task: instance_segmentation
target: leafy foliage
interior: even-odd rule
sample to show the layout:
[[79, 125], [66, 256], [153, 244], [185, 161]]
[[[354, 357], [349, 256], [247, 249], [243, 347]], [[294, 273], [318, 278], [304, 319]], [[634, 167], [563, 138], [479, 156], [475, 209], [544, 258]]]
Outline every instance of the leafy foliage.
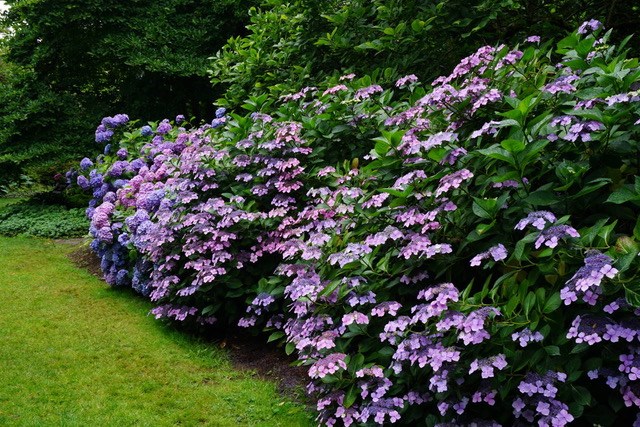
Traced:
[[76, 182], [94, 196], [89, 211], [94, 249], [101, 255], [107, 280], [114, 285], [133, 287], [156, 303], [154, 315], [189, 325], [235, 322], [244, 327], [267, 330], [308, 368], [322, 424], [400, 423], [505, 425], [526, 424], [565, 425], [576, 419], [610, 426], [631, 421], [640, 406], [637, 376], [640, 292], [636, 287], [640, 246], [639, 194], [640, 70], [637, 58], [628, 58], [624, 46], [615, 47], [599, 21], [590, 20], [556, 45], [533, 36], [514, 48], [485, 46], [461, 61], [451, 73], [424, 87], [416, 76], [408, 74], [387, 90], [370, 76], [345, 75], [275, 100], [267, 95], [252, 96], [243, 105], [249, 116], [218, 110], [213, 123], [195, 129], [165, 121], [140, 128], [106, 117], [100, 131], [120, 140], [94, 162], [84, 159]]
[[35, 201], [27, 201], [7, 205], [0, 208], [0, 234], [7, 236], [23, 235], [57, 239], [60, 238], [81, 237], [86, 235], [88, 223], [83, 209], [77, 208], [67, 208], [61, 205], [44, 205]]
[[270, 93], [275, 96], [305, 87], [308, 81], [321, 81], [325, 76], [340, 72], [387, 76], [379, 82], [391, 83], [404, 74], [415, 74], [423, 80], [428, 81], [452, 69], [460, 58], [469, 55], [481, 44], [514, 43], [531, 34], [537, 34], [547, 39], [572, 30], [585, 19], [596, 18], [617, 29], [623, 37], [636, 31], [639, 6], [634, 0], [581, 1], [493, 0], [415, 2], [380, 0], [339, 1], [335, 0], [299, 0], [295, 1], [265, 0], [260, 8], [252, 9], [248, 35], [232, 38], [212, 60], [212, 82], [229, 87], [222, 102], [237, 107], [249, 94]]

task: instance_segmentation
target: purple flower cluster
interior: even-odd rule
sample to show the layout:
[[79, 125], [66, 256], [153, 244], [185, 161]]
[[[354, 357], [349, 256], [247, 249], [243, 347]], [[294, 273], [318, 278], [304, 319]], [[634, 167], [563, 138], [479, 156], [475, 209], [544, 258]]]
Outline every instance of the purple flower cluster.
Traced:
[[581, 296], [584, 301], [593, 305], [602, 292], [601, 287], [602, 281], [606, 278], [614, 278], [618, 271], [613, 265], [613, 260], [608, 256], [594, 250], [587, 252], [584, 262], [584, 266], [579, 269], [566, 283], [560, 294], [565, 305], [569, 305], [574, 302]]
[[541, 342], [544, 338], [542, 334], [538, 331], [533, 332], [529, 329], [525, 329], [512, 333], [511, 337], [513, 341], [518, 341], [520, 346], [524, 348], [528, 345], [533, 342]]
[[129, 117], [125, 114], [118, 114], [112, 117], [105, 117], [97, 128], [95, 132], [95, 138], [96, 142], [101, 143], [108, 142], [114, 134], [114, 129], [121, 126], [125, 124], [129, 121]]
[[577, 31], [578, 34], [586, 34], [589, 32], [595, 31], [603, 27], [603, 25], [600, 21], [593, 19], [591, 19], [581, 24]]
[[479, 266], [484, 259], [491, 258], [495, 261], [500, 261], [506, 259], [508, 255], [507, 251], [503, 244], [499, 244], [488, 249], [488, 250], [477, 255], [471, 259], [470, 264], [472, 266]]
[[539, 230], [543, 230], [547, 223], [555, 223], [557, 219], [551, 212], [545, 211], [536, 211], [529, 213], [526, 217], [522, 219], [516, 224], [515, 229], [520, 230], [524, 230], [524, 228], [530, 225], [535, 228]]
[[572, 84], [580, 79], [575, 75], [566, 75], [558, 78], [554, 81], [544, 86], [542, 89], [545, 92], [552, 94], [564, 93], [569, 94], [576, 91], [578, 89]]
[[539, 249], [543, 244], [550, 248], [554, 248], [558, 245], [559, 239], [570, 237], [579, 238], [580, 234], [572, 227], [565, 225], [557, 225], [546, 228], [542, 231], [537, 239], [534, 244], [535, 249]]
[[532, 373], [528, 374], [518, 385], [521, 396], [515, 399], [512, 404], [514, 417], [526, 420], [530, 424], [537, 423], [538, 425], [557, 426], [564, 426], [572, 422], [574, 418], [569, 411], [568, 406], [556, 398], [558, 391], [557, 382], [564, 383], [566, 380], [566, 374], [553, 372], [549, 372], [544, 375], [540, 375]]

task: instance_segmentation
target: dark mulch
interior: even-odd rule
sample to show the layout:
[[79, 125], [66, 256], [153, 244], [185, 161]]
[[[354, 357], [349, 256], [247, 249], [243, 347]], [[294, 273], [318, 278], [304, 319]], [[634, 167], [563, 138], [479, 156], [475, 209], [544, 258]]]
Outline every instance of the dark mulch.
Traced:
[[[74, 243], [78, 246], [78, 247], [68, 254], [68, 258], [78, 267], [86, 270], [95, 276], [102, 279], [103, 275], [100, 266], [100, 260], [97, 255], [93, 252], [87, 244], [84, 244], [84, 239]], [[78, 239], [71, 239], [69, 240], [56, 240], [56, 243], [71, 245]]]
[[301, 402], [309, 404], [305, 391], [305, 387], [309, 380], [306, 366], [293, 366], [295, 358], [286, 356], [283, 349], [267, 343], [264, 336], [252, 336], [240, 331], [227, 332], [226, 337], [219, 341], [219, 345], [228, 350], [233, 366], [239, 369], [254, 371], [259, 377], [276, 382], [279, 392]]
[[[262, 336], [252, 336], [241, 330], [235, 329], [223, 333], [215, 332], [209, 338], [228, 351], [233, 366], [239, 369], [253, 371], [261, 378], [273, 381], [277, 384], [279, 392], [300, 402], [309, 404], [304, 389], [309, 379], [307, 375], [307, 368], [300, 366], [292, 366], [295, 358], [286, 355], [283, 350], [271, 344], [266, 343], [266, 338]], [[100, 260], [83, 239], [58, 240], [57, 243], [78, 246], [67, 257], [78, 267], [86, 270], [99, 278], [103, 277], [100, 267]]]

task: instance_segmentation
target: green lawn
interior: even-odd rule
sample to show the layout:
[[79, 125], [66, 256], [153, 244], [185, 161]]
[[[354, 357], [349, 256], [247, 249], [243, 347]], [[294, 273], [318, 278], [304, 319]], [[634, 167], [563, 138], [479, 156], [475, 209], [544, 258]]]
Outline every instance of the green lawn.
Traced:
[[236, 371], [231, 368], [225, 353], [216, 346], [204, 344], [164, 327], [147, 314], [151, 304], [126, 292], [113, 290], [88, 273], [75, 267], [66, 257], [72, 246], [31, 238], [0, 238], [0, 426], [189, 426], [202, 425], [225, 426], [304, 426], [313, 424], [303, 407], [288, 401], [276, 393], [274, 384], [256, 379], [249, 373]]

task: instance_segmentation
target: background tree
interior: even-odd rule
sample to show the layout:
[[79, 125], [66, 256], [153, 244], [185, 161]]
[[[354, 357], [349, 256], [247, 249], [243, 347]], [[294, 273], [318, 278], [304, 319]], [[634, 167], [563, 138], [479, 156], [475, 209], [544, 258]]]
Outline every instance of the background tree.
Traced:
[[122, 112], [144, 121], [182, 114], [204, 120], [213, 114], [212, 101], [217, 94], [207, 78], [208, 59], [232, 36], [244, 32], [246, 12], [253, 0], [160, 0], [106, 1], [64, 0], [53, 2], [38, 0], [7, 0], [10, 10], [4, 14], [1, 27], [12, 29], [2, 41], [3, 71], [0, 89], [0, 161], [10, 162], [26, 173], [46, 180], [62, 169], [66, 161], [84, 154], [91, 148], [94, 128], [103, 116]]
[[[228, 86], [224, 102], [238, 106], [251, 92], [272, 92], [276, 94], [297, 89], [328, 74], [350, 70], [360, 75], [371, 74], [389, 83], [399, 76], [413, 73], [426, 81], [449, 72], [456, 63], [482, 45], [509, 44], [534, 34], [548, 39], [569, 32], [587, 19], [598, 19], [614, 32], [617, 41], [634, 32], [640, 22], [640, 4], [634, 0], [435, 0], [415, 2], [400, 0], [297, 0], [289, 2], [281, 0], [264, 0], [259, 8], [252, 9], [248, 36], [232, 38], [216, 56], [211, 69], [212, 82]], [[632, 44], [636, 55], [639, 51], [637, 41]]]

